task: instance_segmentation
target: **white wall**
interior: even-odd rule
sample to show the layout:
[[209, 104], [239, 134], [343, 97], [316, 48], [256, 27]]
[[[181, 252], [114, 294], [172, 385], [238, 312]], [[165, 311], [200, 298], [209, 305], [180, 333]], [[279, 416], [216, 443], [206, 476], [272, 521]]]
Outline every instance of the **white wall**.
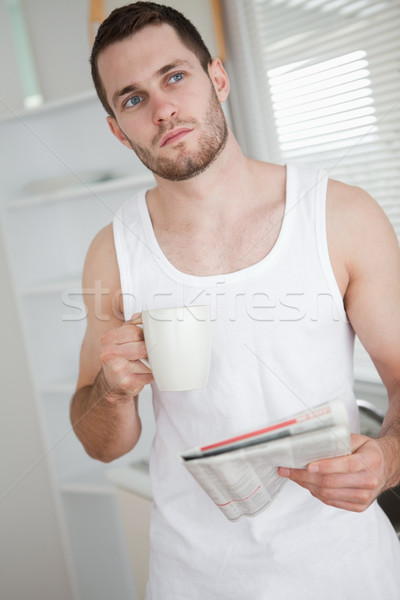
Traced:
[[73, 597], [62, 540], [62, 536], [55, 496], [52, 486], [49, 466], [45, 456], [45, 447], [38, 409], [27, 358], [4, 248], [2, 232], [0, 227], [0, 280], [2, 284], [0, 299], [0, 323], [1, 337], [0, 360], [1, 401], [0, 428], [0, 597], [5, 600], [71, 600]]
[[[89, 40], [89, 0], [20, 0], [24, 13], [41, 91], [45, 101], [63, 98], [92, 89], [89, 62], [90, 47]], [[17, 60], [6, 7], [6, 2], [2, 1], [0, 5], [0, 71], [1, 75], [0, 114], [23, 108], [23, 96]], [[197, 26], [212, 54], [215, 54], [215, 45], [211, 6], [208, 0], [168, 0], [164, 1], [184, 13]], [[123, 0], [104, 0], [105, 10], [107, 14], [117, 7], [129, 3]]]

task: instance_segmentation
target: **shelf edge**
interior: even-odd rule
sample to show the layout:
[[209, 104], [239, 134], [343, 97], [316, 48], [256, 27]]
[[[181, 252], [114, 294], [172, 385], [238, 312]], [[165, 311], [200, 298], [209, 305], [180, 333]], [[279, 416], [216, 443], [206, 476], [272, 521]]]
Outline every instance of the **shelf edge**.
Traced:
[[96, 196], [100, 193], [117, 191], [132, 187], [136, 188], [154, 183], [154, 180], [150, 174], [144, 174], [124, 177], [120, 177], [90, 184], [68, 188], [64, 188], [53, 192], [48, 192], [41, 194], [30, 195], [25, 197], [20, 196], [14, 201], [7, 202], [5, 206], [5, 212], [10, 212], [23, 209], [66, 201], [72, 201], [93, 195]]
[[48, 101], [37, 107], [30, 109], [22, 108], [15, 110], [7, 106], [9, 113], [2, 113], [0, 116], [0, 125], [4, 122], [29, 118], [32, 117], [39, 116], [52, 111], [67, 108], [84, 102], [97, 100], [97, 96], [95, 91], [91, 89], [70, 96], [66, 99], [56, 99]]
[[20, 289], [19, 292], [20, 296], [24, 297], [26, 296], [50, 294], [64, 291], [67, 289], [81, 289], [82, 284], [80, 279], [71, 280], [59, 281], [52, 283], [51, 282], [39, 284], [35, 284], [25, 288]]
[[83, 494], [100, 495], [104, 495], [115, 496], [117, 491], [111, 486], [96, 484], [89, 484], [76, 483], [70, 482], [72, 483], [63, 483], [59, 484], [59, 489], [61, 493], [66, 494]]

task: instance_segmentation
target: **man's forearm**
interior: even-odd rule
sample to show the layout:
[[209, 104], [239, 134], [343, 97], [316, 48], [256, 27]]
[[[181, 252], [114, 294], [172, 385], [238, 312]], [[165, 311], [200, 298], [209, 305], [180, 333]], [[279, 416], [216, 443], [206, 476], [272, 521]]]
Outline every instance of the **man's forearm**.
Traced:
[[400, 484], [400, 385], [391, 390], [388, 389], [389, 401], [389, 406], [383, 424], [379, 439], [382, 445], [385, 457], [385, 461], [386, 487], [392, 487]]
[[109, 387], [101, 370], [93, 385], [82, 387], [74, 394], [71, 404], [71, 422], [75, 432], [87, 452], [91, 457], [105, 462], [109, 462], [125, 454], [133, 448], [139, 439], [141, 431], [141, 423], [137, 408], [137, 397], [115, 394]]

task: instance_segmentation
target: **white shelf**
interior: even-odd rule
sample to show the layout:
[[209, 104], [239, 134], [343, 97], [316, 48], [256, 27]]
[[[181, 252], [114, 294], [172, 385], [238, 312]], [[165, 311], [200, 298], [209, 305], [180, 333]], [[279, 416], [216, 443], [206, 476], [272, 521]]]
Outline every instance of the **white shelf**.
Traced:
[[115, 489], [106, 478], [105, 466], [100, 468], [97, 468], [60, 483], [59, 488], [62, 493], [75, 494], [111, 495], [115, 495]]
[[76, 387], [76, 381], [72, 381], [45, 383], [40, 386], [39, 390], [41, 394], [54, 395], [69, 395], [72, 397], [75, 391]]
[[0, 123], [12, 120], [25, 120], [25, 119], [45, 114], [54, 110], [63, 110], [68, 108], [88, 101], [92, 101], [97, 98], [96, 94], [94, 90], [89, 90], [86, 92], [82, 92], [82, 93], [70, 96], [68, 98], [46, 102], [39, 106], [31, 109], [24, 109], [16, 111], [9, 109], [9, 114], [2, 114], [0, 117]]
[[55, 293], [61, 293], [67, 289], [81, 289], [81, 279], [78, 275], [76, 278], [62, 280], [56, 281], [52, 281], [40, 283], [24, 288], [20, 290], [20, 295], [22, 296], [43, 295]]
[[114, 495], [116, 491], [116, 487], [121, 487], [131, 492], [146, 498], [152, 501], [152, 495], [150, 481], [148, 460], [144, 459], [134, 462], [127, 463], [127, 456], [115, 461], [116, 466], [111, 468], [106, 464], [94, 467], [93, 468], [73, 477], [59, 482], [59, 488], [62, 493], [77, 494], [101, 494]]
[[[145, 187], [154, 184], [154, 180], [148, 172], [141, 174], [113, 177], [103, 181], [89, 184], [83, 181], [77, 186], [59, 189], [51, 192], [40, 194], [21, 196], [13, 201], [7, 203], [6, 208], [9, 211], [19, 210], [57, 202], [78, 200], [91, 195], [99, 198], [100, 194], [134, 188]], [[80, 174], [76, 174], [78, 178]]]
[[141, 460], [141, 461], [129, 464], [129, 465], [113, 468], [107, 471], [106, 475], [109, 481], [113, 483], [116, 487], [149, 500], [153, 500], [149, 471], [149, 465], [147, 460]]

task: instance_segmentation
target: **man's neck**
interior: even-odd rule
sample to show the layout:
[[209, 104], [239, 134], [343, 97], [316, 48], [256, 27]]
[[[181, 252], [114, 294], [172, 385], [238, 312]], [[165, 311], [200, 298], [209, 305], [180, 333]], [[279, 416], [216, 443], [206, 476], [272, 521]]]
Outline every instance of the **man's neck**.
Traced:
[[167, 259], [180, 271], [200, 276], [234, 272], [254, 264], [266, 256], [276, 242], [284, 215], [286, 176], [284, 167], [246, 159], [232, 136], [218, 159], [201, 175], [183, 182], [172, 182], [157, 179], [158, 186], [148, 192], [146, 199], [156, 238]]
[[231, 131], [226, 146], [221, 154], [204, 172], [193, 178], [179, 182], [166, 180], [155, 176], [157, 187], [148, 193], [147, 199], [150, 215], [157, 221], [161, 220], [166, 224], [170, 221], [176, 223], [180, 221], [198, 223], [207, 219], [219, 219], [226, 215], [228, 208], [230, 212], [238, 210], [243, 204], [243, 194], [247, 192], [251, 180], [250, 165], [251, 161], [244, 156]]

